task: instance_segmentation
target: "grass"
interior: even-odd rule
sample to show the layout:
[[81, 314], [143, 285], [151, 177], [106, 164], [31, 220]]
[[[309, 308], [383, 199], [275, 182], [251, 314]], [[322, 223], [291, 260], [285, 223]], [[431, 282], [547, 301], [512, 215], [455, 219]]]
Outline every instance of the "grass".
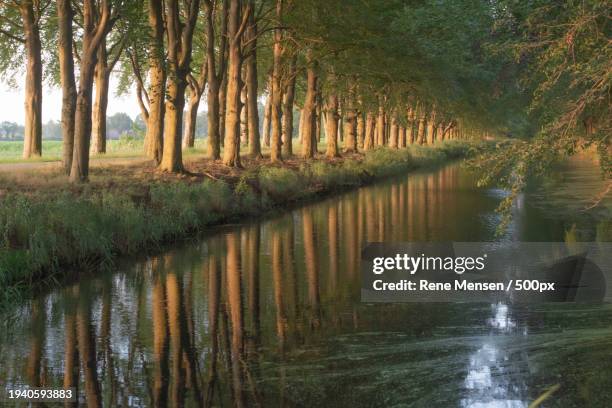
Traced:
[[[58, 140], [43, 140], [43, 153], [41, 157], [35, 157], [27, 160], [22, 158], [23, 146], [23, 141], [0, 141], [0, 163], [14, 163], [41, 162], [47, 162], [60, 161], [62, 157], [62, 142]], [[107, 141], [107, 152], [104, 154], [93, 154], [92, 159], [111, 158], [143, 157], [143, 139], [122, 138]], [[183, 154], [188, 156], [205, 154], [206, 150], [205, 139], [200, 138], [195, 140], [195, 147], [185, 150]]]
[[321, 161], [302, 161], [294, 168], [266, 166], [255, 167], [243, 171], [239, 178], [228, 181], [208, 179], [196, 182], [176, 181], [169, 183], [156, 182], [133, 189], [117, 189], [91, 188], [77, 192], [66, 190], [55, 194], [19, 193], [8, 193], [0, 204], [0, 286], [6, 296], [29, 288], [32, 284], [54, 275], [59, 277], [71, 267], [90, 269], [104, 265], [110, 265], [117, 256], [146, 252], [173, 241], [198, 232], [209, 226], [246, 216], [261, 214], [289, 203], [311, 198], [318, 195], [365, 184], [374, 180], [467, 155], [471, 145], [458, 142], [447, 142], [431, 148], [416, 146], [400, 150], [379, 148], [347, 160]]

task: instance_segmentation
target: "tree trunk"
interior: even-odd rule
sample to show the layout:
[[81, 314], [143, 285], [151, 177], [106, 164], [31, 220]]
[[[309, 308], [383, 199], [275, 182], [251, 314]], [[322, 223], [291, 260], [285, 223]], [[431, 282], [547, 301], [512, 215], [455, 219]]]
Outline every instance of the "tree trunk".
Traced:
[[264, 146], [270, 147], [271, 120], [271, 90], [266, 99], [266, 103], [264, 108], [263, 131], [263, 138]]
[[215, 50], [215, 36], [214, 5], [209, 1], [205, 1], [207, 36], [206, 34], [207, 46], [208, 82], [207, 100], [208, 110], [207, 114], [208, 124], [207, 132], [208, 142], [208, 152], [212, 160], [220, 160], [220, 79], [223, 74], [224, 66], [225, 35], [226, 21], [227, 1], [223, 1], [223, 10], [221, 31], [220, 58], [220, 64], [219, 73], [217, 72]]
[[425, 142], [426, 122], [426, 118], [423, 113], [419, 117], [418, 122], [417, 143], [422, 146]]
[[160, 164], [160, 170], [168, 172], [177, 173], [183, 171], [182, 154], [181, 146], [183, 113], [185, 102], [186, 79], [180, 72], [168, 74], [167, 87], [167, 97], [165, 106], [164, 129], [164, 140], [162, 160]]
[[344, 150], [347, 152], [352, 152], [356, 151], [357, 147], [357, 137], [356, 132], [357, 122], [356, 111], [350, 106], [345, 110], [346, 114], [346, 120], [344, 124], [345, 133]]
[[96, 93], [93, 108], [92, 138], [91, 153], [101, 154], [106, 153], [106, 121], [108, 101], [109, 83], [110, 72], [108, 68], [106, 44], [103, 40], [98, 50], [97, 65], [95, 75], [95, 85]]
[[432, 110], [429, 116], [427, 124], [427, 131], [426, 129], [427, 134], [426, 137], [428, 146], [429, 145], [433, 145], [435, 140], [436, 114], [435, 110]]
[[220, 108], [219, 103], [219, 84], [216, 78], [216, 74], [210, 68], [210, 62], [209, 64], [209, 73], [207, 99], [208, 109], [207, 115], [208, 119], [208, 127], [207, 131], [208, 143], [208, 151], [211, 159], [216, 160], [220, 159], [220, 129], [219, 112]]
[[390, 121], [391, 123], [390, 127], [389, 146], [391, 148], [396, 149], [398, 148], [399, 130], [396, 115], [392, 112]]
[[[249, 26], [247, 30], [246, 38], [251, 41], [248, 58], [246, 63], [247, 100], [249, 147], [249, 156], [256, 158], [262, 158], [259, 125], [258, 98], [257, 60], [257, 44], [256, 39], [258, 34], [257, 23], [255, 20], [253, 12], [249, 13]], [[254, 0], [250, 0], [250, 5], [252, 11], [254, 8]]]
[[[303, 150], [302, 154], [304, 158], [313, 158], [316, 151], [317, 134], [316, 136], [316, 102], [317, 86], [316, 61], [313, 61], [310, 55], [308, 57], [307, 82], [307, 87], [304, 105], [303, 142]], [[311, 52], [309, 49], [309, 55]]]
[[380, 146], [384, 145], [385, 127], [385, 115], [384, 108], [381, 103], [381, 105], [379, 105], [379, 109], [376, 126], [376, 146]]
[[75, 117], [77, 91], [74, 70], [72, 27], [73, 12], [71, 7], [70, 0], [57, 0], [59, 58], [62, 93], [62, 110], [61, 114], [63, 151], [62, 158], [62, 163], [65, 173], [69, 175], [71, 167], [74, 145]]
[[372, 112], [367, 112], [366, 117], [365, 133], [364, 138], [364, 143], [363, 147], [364, 151], [371, 150], [374, 146], [374, 142], [376, 123], [376, 118]]
[[93, 55], [90, 59], [84, 56], [81, 57], [79, 87], [77, 97], [75, 120], [75, 130], [74, 151], [70, 179], [74, 182], [83, 182], [88, 180], [89, 162], [89, 150], [91, 130], [91, 123], [92, 109], [91, 104], [94, 67]]
[[294, 122], [293, 109], [295, 96], [296, 70], [297, 57], [295, 55], [290, 61], [289, 77], [283, 97], [283, 110], [282, 115], [283, 127], [283, 138], [282, 142], [283, 146], [283, 154], [288, 157], [293, 155], [293, 142]]
[[42, 68], [41, 45], [38, 20], [34, 10], [34, 1], [22, 1], [19, 8], [21, 13], [25, 37], [26, 59], [27, 57], [26, 72], [25, 107], [25, 125], [23, 157], [27, 159], [33, 156], [41, 156], [42, 152]]
[[[247, 93], [247, 88], [245, 83], [242, 87], [240, 95], [240, 138], [239, 138], [241, 145], [248, 145], [248, 116]], [[244, 80], [241, 82], [244, 83]]]
[[398, 147], [401, 148], [405, 148], [406, 146], [406, 127], [402, 126], [400, 126], [399, 129], [399, 136]]
[[363, 113], [359, 110], [357, 113], [357, 148], [363, 149], [364, 145], [365, 133], [365, 122]]
[[195, 89], [191, 86], [190, 90], [186, 113], [184, 134], [183, 139], [183, 148], [193, 148], [195, 144], [195, 135], [197, 123], [197, 118], [199, 106], [201, 98], [201, 94]]
[[166, 71], [164, 63], [164, 35], [163, 4], [163, 0], [149, 0], [149, 25], [152, 40], [150, 48], [149, 73], [150, 83], [149, 94], [149, 116], [147, 124], [147, 129], [145, 137], [145, 153], [148, 158], [153, 159], [156, 164], [160, 164], [162, 159], [165, 109], [165, 101]]
[[240, 19], [240, 0], [230, 0], [228, 19], [228, 35], [229, 55], [227, 79], [226, 105], [225, 114], [224, 148], [223, 163], [228, 166], [233, 167], [241, 167], [240, 158], [240, 146], [239, 142], [240, 132], [240, 119], [239, 115], [241, 84], [241, 73], [242, 59], [240, 45], [240, 35], [239, 31]]
[[345, 136], [344, 146], [346, 152], [353, 152], [357, 150], [357, 116], [355, 92], [356, 86], [356, 82], [353, 77], [349, 85], [348, 95], [343, 106], [343, 115], [346, 119], [345, 126], [345, 131], [344, 138]]
[[185, 102], [185, 92], [187, 85], [187, 77], [191, 59], [193, 34], [197, 20], [199, 9], [199, 0], [194, 0], [190, 3], [185, 3], [182, 11], [178, 0], [166, 0], [166, 9], [165, 24], [168, 47], [167, 60], [168, 74], [167, 94], [165, 108], [165, 115], [163, 155], [159, 168], [162, 171], [177, 173], [183, 171], [182, 152], [181, 147], [183, 119], [183, 113]]
[[326, 156], [330, 158], [339, 157], [338, 140], [338, 96], [332, 93], [328, 98], [326, 109], [326, 144], [327, 142]]
[[[282, 30], [278, 27], [274, 32], [273, 61], [272, 81], [271, 119], [272, 123], [271, 140], [271, 147], [270, 158], [272, 163], [277, 162], [282, 160], [282, 154], [281, 150], [282, 144], [282, 122], [281, 113], [282, 95], [281, 78]], [[282, 0], [276, 0], [276, 18], [280, 21], [282, 14]]]
[[[75, 121], [74, 149], [70, 177], [70, 182], [84, 182], [88, 180], [89, 166], [89, 153], [92, 119], [92, 91], [97, 51], [103, 39], [112, 27], [113, 21], [110, 17], [110, 4], [104, 0], [99, 6], [92, 0], [83, 0], [83, 35], [80, 65], [80, 74], [76, 104]], [[96, 19], [98, 24], [93, 24]]]
[[407, 120], [408, 124], [407, 133], [407, 143], [410, 144], [414, 144], [415, 142], [416, 137], [415, 132], [415, 110], [411, 107], [410, 106], [407, 110]]
[[304, 109], [303, 106], [300, 110], [299, 118], [298, 131], [299, 134], [298, 137], [300, 143], [303, 147], [304, 139], [304, 132], [303, 134], [304, 126]]

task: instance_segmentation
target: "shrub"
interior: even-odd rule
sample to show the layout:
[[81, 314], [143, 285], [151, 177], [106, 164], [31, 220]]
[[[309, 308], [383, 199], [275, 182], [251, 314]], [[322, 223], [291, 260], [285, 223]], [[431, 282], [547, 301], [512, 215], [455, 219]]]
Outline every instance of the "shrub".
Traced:
[[259, 184], [262, 191], [272, 198], [275, 202], [296, 200], [305, 194], [306, 184], [306, 179], [296, 172], [290, 169], [274, 167], [267, 167], [260, 170], [258, 177]]

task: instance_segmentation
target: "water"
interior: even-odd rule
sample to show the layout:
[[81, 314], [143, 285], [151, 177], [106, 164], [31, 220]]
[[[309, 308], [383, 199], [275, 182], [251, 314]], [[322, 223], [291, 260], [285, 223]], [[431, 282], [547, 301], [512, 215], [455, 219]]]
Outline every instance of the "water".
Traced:
[[464, 407], [525, 407], [548, 390], [552, 392], [542, 406], [607, 407], [612, 396], [612, 311], [611, 305], [415, 304], [361, 304], [359, 297], [359, 252], [366, 241], [480, 241], [499, 240], [550, 241], [610, 241], [610, 201], [608, 196], [595, 210], [581, 211], [602, 185], [592, 164], [581, 158], [564, 166], [558, 178], [539, 182], [517, 201], [514, 220], [504, 237], [494, 236], [498, 216], [493, 211], [505, 193], [499, 189], [475, 189], [471, 175], [456, 164], [424, 173], [414, 173], [304, 207], [270, 220], [223, 228], [211, 235], [149, 259], [124, 261], [115, 273], [100, 274], [40, 296], [6, 313], [0, 336], [0, 383], [4, 389], [20, 386], [77, 387], [81, 404], [112, 406], [203, 406]]

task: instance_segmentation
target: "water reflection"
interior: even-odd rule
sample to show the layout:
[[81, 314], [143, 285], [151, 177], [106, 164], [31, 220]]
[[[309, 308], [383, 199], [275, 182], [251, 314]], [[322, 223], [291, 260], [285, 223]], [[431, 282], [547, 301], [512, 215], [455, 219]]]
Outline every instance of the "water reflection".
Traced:
[[469, 356], [469, 360], [466, 377], [464, 383], [467, 395], [461, 402], [461, 407], [526, 408], [530, 403], [526, 400], [527, 392], [526, 378], [528, 375], [526, 361], [523, 354], [510, 352], [499, 341], [500, 336], [513, 336], [519, 334], [527, 335], [526, 330], [521, 333], [516, 321], [511, 317], [508, 305], [503, 303], [491, 304], [492, 316], [486, 320], [490, 331], [483, 340], [481, 346]]
[[[591, 356], [595, 352], [610, 356], [612, 313], [610, 309], [524, 311], [521, 320], [512, 304], [478, 305], [366, 305], [359, 302], [359, 252], [367, 241], [417, 241], [432, 240], [485, 241], [496, 239], [490, 221], [500, 197], [473, 187], [471, 176], [455, 165], [429, 173], [417, 174], [359, 190], [300, 209], [263, 223], [230, 228], [185, 248], [123, 266], [118, 273], [101, 275], [39, 297], [10, 313], [18, 317], [0, 333], [0, 382], [7, 385], [26, 384], [33, 386], [77, 387], [81, 405], [99, 406], [384, 406], [398, 404], [417, 406], [525, 406], [563, 372], [563, 353], [544, 353], [552, 337], [577, 356]], [[569, 227], [577, 239], [600, 229], [591, 219], [549, 218], [525, 205], [509, 239], [563, 240]], [[573, 392], [591, 372], [575, 371], [558, 394], [561, 401], [582, 406], [593, 397]], [[530, 366], [533, 357], [540, 365]]]

